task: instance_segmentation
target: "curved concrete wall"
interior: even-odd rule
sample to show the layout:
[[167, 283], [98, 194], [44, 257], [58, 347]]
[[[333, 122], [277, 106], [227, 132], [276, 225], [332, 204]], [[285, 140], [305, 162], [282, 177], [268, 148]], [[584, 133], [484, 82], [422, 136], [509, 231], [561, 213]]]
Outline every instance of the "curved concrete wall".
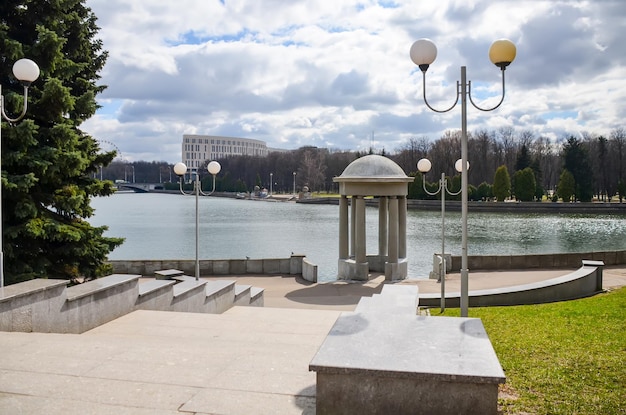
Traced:
[[[602, 291], [602, 275], [603, 265], [601, 261], [591, 261], [583, 260], [581, 268], [566, 275], [538, 282], [504, 288], [469, 291], [469, 305], [473, 307], [517, 305], [537, 304], [561, 301], [591, 296]], [[419, 306], [435, 307], [440, 305], [440, 294], [419, 294]], [[446, 293], [446, 305], [450, 307], [460, 307], [460, 292]]]
[[[602, 261], [606, 266], [626, 264], [626, 251], [621, 251], [611, 251], [584, 253], [552, 254], [485, 256], [468, 256], [468, 267], [470, 271], [475, 270], [501, 270], [538, 268], [538, 269], [561, 268], [578, 268], [583, 260], [587, 260]], [[448, 270], [460, 270], [461, 266], [461, 256], [452, 256]]]

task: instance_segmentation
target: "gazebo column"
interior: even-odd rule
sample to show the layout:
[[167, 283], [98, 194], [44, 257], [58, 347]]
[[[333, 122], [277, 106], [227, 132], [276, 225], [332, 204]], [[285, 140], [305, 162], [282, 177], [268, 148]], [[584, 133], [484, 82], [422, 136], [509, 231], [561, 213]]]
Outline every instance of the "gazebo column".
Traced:
[[339, 204], [340, 208], [339, 223], [339, 259], [349, 259], [349, 240], [348, 207], [348, 199], [346, 195], [341, 195]]
[[388, 198], [385, 196], [381, 196], [379, 199], [379, 237], [378, 241], [379, 245], [379, 255], [384, 264], [384, 259], [387, 255], [388, 247]]
[[355, 224], [355, 260], [357, 264], [367, 263], [366, 250], [366, 234], [365, 201], [363, 196], [357, 196], [356, 199], [352, 199], [356, 201]]
[[406, 230], [407, 222], [407, 200], [406, 196], [399, 196], [398, 201], [398, 209], [399, 231], [399, 258], [407, 258], [407, 228]]
[[351, 199], [350, 231], [350, 258], [354, 258], [356, 254], [355, 252], [356, 240], [356, 196], [352, 196]]
[[398, 208], [398, 198], [394, 196], [389, 198], [389, 224], [388, 241], [389, 239], [388, 248], [388, 263], [398, 263], [399, 248], [398, 239], [399, 233]]

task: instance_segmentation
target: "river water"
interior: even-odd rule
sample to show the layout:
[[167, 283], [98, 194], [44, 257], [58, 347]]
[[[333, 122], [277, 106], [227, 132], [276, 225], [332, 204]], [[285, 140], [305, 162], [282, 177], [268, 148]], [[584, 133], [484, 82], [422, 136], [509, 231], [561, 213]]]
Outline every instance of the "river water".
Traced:
[[[335, 205], [319, 205], [243, 200], [215, 197], [199, 197], [200, 236], [200, 259], [287, 258], [293, 253], [305, 254], [311, 262], [317, 264], [319, 281], [335, 279], [337, 270], [339, 208]], [[624, 217], [612, 215], [475, 213], [469, 211], [468, 218], [468, 255], [511, 255], [626, 250], [626, 221]], [[117, 193], [110, 197], [93, 199], [92, 204], [97, 213], [88, 221], [96, 226], [106, 225], [110, 228], [104, 235], [126, 238], [124, 244], [110, 253], [109, 260], [144, 259], [195, 259], [195, 197], [172, 194], [136, 193]], [[433, 253], [441, 251], [441, 213], [409, 210], [407, 220], [407, 244], [409, 278], [426, 278], [432, 269]], [[460, 256], [461, 238], [460, 212], [448, 212], [446, 216], [446, 252]], [[377, 208], [367, 207], [367, 254], [376, 254], [378, 247], [378, 213]]]

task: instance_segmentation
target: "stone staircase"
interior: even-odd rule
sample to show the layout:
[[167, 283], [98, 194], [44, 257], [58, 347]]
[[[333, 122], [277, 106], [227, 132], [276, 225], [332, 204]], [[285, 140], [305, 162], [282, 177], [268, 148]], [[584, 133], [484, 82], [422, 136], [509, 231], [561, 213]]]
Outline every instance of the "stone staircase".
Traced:
[[56, 333], [82, 333], [137, 310], [167, 311], [220, 314], [235, 306], [253, 306], [262, 307], [264, 303], [264, 292], [262, 288], [236, 284], [234, 280], [200, 280], [184, 275], [182, 271], [174, 270], [165, 270], [155, 273], [154, 279], [139, 275], [115, 274], [67, 288], [68, 280], [33, 280], [5, 287], [0, 293], [0, 331], [10, 331]]

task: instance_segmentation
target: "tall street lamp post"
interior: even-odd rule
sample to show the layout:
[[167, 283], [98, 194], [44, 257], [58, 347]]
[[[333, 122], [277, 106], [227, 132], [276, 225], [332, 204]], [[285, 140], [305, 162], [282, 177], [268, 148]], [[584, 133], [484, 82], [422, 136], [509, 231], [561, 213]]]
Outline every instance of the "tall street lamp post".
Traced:
[[294, 172], [293, 173], [293, 194], [295, 198], [296, 192], [296, 174], [298, 173]]
[[461, 65], [461, 80], [457, 82], [456, 99], [452, 106], [444, 110], [435, 109], [428, 102], [426, 96], [426, 72], [437, 56], [437, 49], [434, 43], [428, 39], [420, 39], [413, 43], [410, 50], [410, 58], [421, 69], [423, 76], [423, 99], [428, 108], [439, 113], [444, 113], [453, 109], [461, 97], [461, 129], [462, 135], [461, 139], [462, 191], [462, 241], [461, 254], [462, 258], [461, 271], [461, 317], [468, 317], [469, 293], [468, 281], [469, 275], [467, 253], [467, 210], [468, 206], [467, 145], [467, 97], [474, 107], [482, 111], [492, 111], [499, 107], [505, 98], [505, 68], [515, 59], [516, 51], [515, 45], [507, 39], [501, 39], [494, 42], [489, 49], [489, 59], [500, 68], [502, 77], [502, 96], [498, 104], [491, 108], [480, 108], [471, 98], [471, 82], [466, 81], [466, 67]]
[[[31, 60], [27, 59], [20, 59], [14, 63], [12, 70], [15, 78], [21, 82], [23, 86], [23, 92], [24, 102], [22, 111], [18, 117], [14, 118], [7, 116], [4, 105], [4, 97], [2, 94], [2, 87], [0, 84], [0, 123], [4, 118], [9, 122], [14, 123], [20, 121], [25, 115], [27, 110], [28, 96], [28, 89], [31, 83], [35, 81], [39, 77], [40, 71], [38, 65]], [[3, 232], [2, 200], [2, 185], [0, 182], [0, 288], [4, 287], [4, 269], [3, 246]], [[0, 173], [1, 171], [1, 148], [0, 150]], [[1, 147], [1, 127], [0, 129], [0, 149]]]
[[207, 194], [203, 193], [201, 189], [201, 184], [198, 170], [194, 171], [195, 176], [194, 183], [194, 192], [191, 194], [185, 193], [183, 189], [183, 177], [187, 171], [187, 167], [184, 163], [180, 162], [174, 165], [174, 172], [179, 178], [180, 190], [183, 195], [195, 195], [195, 278], [197, 282], [200, 276], [199, 255], [199, 206], [198, 202], [200, 194], [207, 196], [211, 195], [215, 190], [216, 175], [218, 174], [221, 169], [221, 165], [216, 161], [211, 161], [207, 167], [208, 172], [213, 176], [213, 187], [211, 192]]
[[[434, 196], [441, 192], [441, 219], [442, 223], [441, 228], [441, 256], [439, 278], [441, 285], [441, 312], [445, 311], [445, 285], [446, 271], [445, 248], [445, 197], [446, 193], [452, 196], [460, 194], [462, 190], [455, 192], [449, 191], [447, 180], [444, 173], [442, 171], [438, 189], [434, 192], [431, 192], [426, 188], [425, 179], [422, 180], [423, 186], [423, 190], [429, 195]], [[428, 159], [424, 158], [418, 161], [417, 166], [418, 170], [424, 175], [431, 170], [432, 164]], [[455, 164], [455, 168], [458, 172], [462, 172], [462, 161], [460, 158]]]
[[270, 173], [270, 189], [269, 194], [271, 197], [273, 190], [273, 173]]

